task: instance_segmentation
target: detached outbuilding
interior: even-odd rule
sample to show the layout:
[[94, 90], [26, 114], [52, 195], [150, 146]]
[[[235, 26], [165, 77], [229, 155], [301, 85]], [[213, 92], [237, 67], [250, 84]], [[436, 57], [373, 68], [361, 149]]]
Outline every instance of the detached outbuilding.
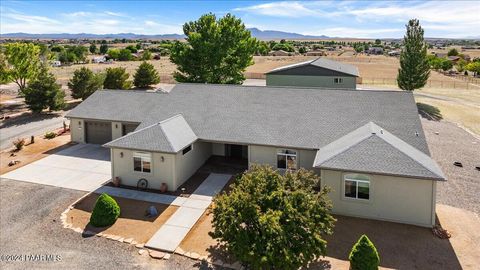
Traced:
[[340, 89], [347, 89], [356, 90], [356, 78], [360, 76], [357, 67], [352, 65], [342, 63], [324, 58], [318, 58], [316, 59], [277, 68], [266, 73], [266, 86], [287, 86], [310, 87], [316, 87]]

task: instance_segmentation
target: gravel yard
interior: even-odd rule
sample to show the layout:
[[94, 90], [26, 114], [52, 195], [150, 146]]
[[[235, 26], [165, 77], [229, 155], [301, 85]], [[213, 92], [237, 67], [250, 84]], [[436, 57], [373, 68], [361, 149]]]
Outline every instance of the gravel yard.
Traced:
[[[50, 269], [54, 268], [69, 269], [190, 269], [194, 268], [208, 269], [208, 265], [182, 257], [174, 255], [168, 261], [152, 260], [146, 253], [139, 255], [135, 247], [98, 237], [85, 238], [79, 233], [63, 228], [59, 219], [61, 213], [73, 202], [84, 194], [83, 192], [23, 182], [1, 179], [0, 184], [0, 254], [3, 258], [0, 262], [0, 269]], [[57, 255], [61, 256], [61, 260], [56, 262], [4, 262], [5, 255]]]
[[[447, 181], [437, 185], [437, 202], [468, 210], [480, 215], [480, 213], [480, 183], [480, 171], [475, 170], [475, 166], [480, 166], [480, 140], [456, 125], [452, 123], [443, 121], [438, 122], [422, 119], [422, 123], [427, 139], [430, 151], [435, 161], [439, 164], [447, 178]], [[456, 161], [463, 163], [463, 168], [457, 167], [452, 164]], [[435, 132], [439, 133], [437, 136]]]

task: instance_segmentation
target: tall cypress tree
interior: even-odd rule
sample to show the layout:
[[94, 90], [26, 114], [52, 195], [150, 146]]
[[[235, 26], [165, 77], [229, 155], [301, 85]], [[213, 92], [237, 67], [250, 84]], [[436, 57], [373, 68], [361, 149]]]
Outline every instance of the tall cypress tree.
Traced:
[[411, 19], [406, 26], [407, 31], [404, 37], [403, 48], [400, 57], [400, 66], [397, 78], [397, 83], [400, 88], [404, 90], [411, 91], [425, 86], [429, 77], [430, 69], [427, 58], [427, 45], [424, 41], [424, 32], [417, 19]]

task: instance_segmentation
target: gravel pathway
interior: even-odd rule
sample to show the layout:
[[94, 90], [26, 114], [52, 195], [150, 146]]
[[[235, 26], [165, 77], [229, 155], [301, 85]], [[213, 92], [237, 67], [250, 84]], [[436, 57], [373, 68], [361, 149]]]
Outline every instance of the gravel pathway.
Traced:
[[[208, 266], [184, 257], [176, 256], [171, 257], [169, 261], [155, 260], [150, 258], [147, 252], [142, 255], [138, 255], [138, 251], [135, 247], [98, 237], [85, 238], [80, 234], [68, 229], [63, 228], [59, 219], [61, 213], [72, 203], [84, 194], [84, 192], [23, 182], [1, 179], [0, 184], [0, 254], [2, 258], [0, 262], [0, 269], [194, 269], [207, 269]], [[53, 262], [27, 262], [23, 261], [5, 262], [5, 255], [38, 255], [59, 255], [61, 260]]]
[[[437, 202], [468, 210], [480, 215], [480, 175], [480, 171], [475, 170], [475, 166], [480, 166], [480, 140], [456, 125], [452, 123], [444, 121], [436, 122], [422, 119], [422, 123], [427, 139], [430, 151], [435, 161], [439, 164], [447, 178], [447, 181], [437, 185]], [[463, 163], [463, 168], [457, 167], [452, 164], [456, 161]], [[437, 136], [435, 132], [439, 133]]]

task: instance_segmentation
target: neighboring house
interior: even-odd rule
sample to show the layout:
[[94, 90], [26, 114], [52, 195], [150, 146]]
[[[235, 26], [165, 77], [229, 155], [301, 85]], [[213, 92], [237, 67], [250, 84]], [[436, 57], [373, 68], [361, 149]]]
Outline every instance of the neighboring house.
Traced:
[[324, 58], [318, 58], [316, 59], [277, 68], [266, 73], [266, 86], [287, 86], [310, 87], [336, 88], [339, 89], [356, 89], [356, 78], [360, 76], [357, 67], [352, 65], [342, 63]]
[[71, 135], [74, 142], [103, 144], [111, 150], [112, 177], [119, 177], [124, 185], [136, 186], [139, 179], [147, 179], [149, 188], [159, 189], [162, 183], [166, 183], [170, 190], [175, 190], [189, 178], [214, 154], [232, 160], [244, 159], [250, 164], [267, 164], [281, 171], [303, 168], [314, 171], [321, 176], [321, 184], [333, 188], [329, 195], [333, 203], [333, 213], [375, 219], [406, 223], [429, 227], [435, 224], [436, 184], [445, 179], [439, 167], [431, 158], [412, 93], [404, 91], [361, 91], [302, 89], [294, 88], [196, 84], [178, 84], [169, 93], [159, 92], [104, 90], [97, 91], [67, 114], [71, 122]]
[[401, 52], [396, 50], [391, 50], [393, 51], [389, 51], [388, 54], [390, 56], [395, 56], [393, 57], [400, 56]]
[[271, 56], [289, 56], [293, 54], [283, 50], [278, 50], [276, 51], [270, 51], [269, 54]]
[[383, 54], [384, 49], [381, 47], [370, 47], [366, 52], [366, 53], [371, 54], [379, 55]]
[[326, 52], [322, 50], [312, 50], [314, 51], [309, 51], [306, 53], [304, 54], [307, 56], [326, 56]]
[[461, 58], [458, 56], [449, 56], [446, 58], [454, 64], [458, 62]]

